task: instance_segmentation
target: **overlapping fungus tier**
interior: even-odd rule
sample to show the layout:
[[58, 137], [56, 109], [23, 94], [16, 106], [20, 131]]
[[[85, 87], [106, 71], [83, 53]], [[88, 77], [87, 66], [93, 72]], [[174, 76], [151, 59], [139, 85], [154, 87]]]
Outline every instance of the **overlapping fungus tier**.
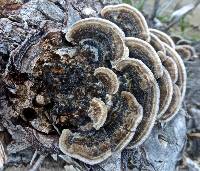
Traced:
[[147, 24], [143, 15], [136, 9], [129, 5], [124, 4], [121, 4], [117, 5], [109, 5], [105, 7], [101, 10], [101, 16], [112, 22], [116, 24], [122, 29], [126, 36], [127, 37], [134, 37], [141, 38], [141, 39], [149, 41], [149, 32]]
[[[20, 116], [27, 126], [38, 133], [42, 133], [49, 136], [57, 134], [59, 137], [59, 148], [64, 154], [92, 165], [101, 162], [109, 157], [115, 152], [119, 152], [125, 148], [133, 148], [142, 144], [148, 137], [156, 121], [161, 122], [166, 122], [172, 119], [177, 113], [180, 108], [185, 93], [186, 81], [186, 75], [184, 65], [179, 55], [175, 50], [175, 45], [171, 38], [166, 34], [160, 31], [153, 29], [149, 29], [143, 16], [137, 9], [125, 4], [106, 6], [101, 12], [101, 18], [88, 18], [80, 20], [75, 23], [64, 33], [58, 29], [42, 30], [31, 37], [26, 39], [24, 43], [12, 53], [5, 79], [6, 84], [9, 84], [9, 80], [14, 84], [14, 89], [8, 89], [13, 96], [8, 98], [12, 102], [17, 118]], [[53, 147], [51, 142], [48, 147]]]

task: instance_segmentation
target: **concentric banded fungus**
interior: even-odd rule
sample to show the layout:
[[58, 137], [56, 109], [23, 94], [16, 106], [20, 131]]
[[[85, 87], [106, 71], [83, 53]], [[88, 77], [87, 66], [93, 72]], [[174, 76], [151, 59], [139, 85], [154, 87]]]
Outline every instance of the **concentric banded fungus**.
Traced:
[[148, 43], [140, 39], [131, 37], [129, 37], [125, 39], [126, 44], [129, 49], [129, 57], [131, 58], [135, 58], [140, 60], [150, 68], [153, 73], [155, 77], [155, 78], [159, 78], [162, 76], [163, 72], [162, 64], [158, 55], [151, 45]]
[[161, 31], [154, 29], [149, 29], [151, 33], [155, 34], [159, 39], [169, 45], [170, 47], [175, 48], [175, 45], [173, 41], [170, 37], [171, 36], [169, 36], [165, 33]]
[[131, 140], [139, 123], [141, 122], [142, 116], [143, 111], [141, 106], [130, 92], [121, 92], [122, 102], [125, 106], [122, 113], [117, 114], [119, 118], [112, 119], [112, 122], [101, 128], [97, 131], [83, 132], [73, 132], [68, 129], [63, 130], [59, 140], [59, 144], [61, 151], [70, 156], [78, 159], [92, 165], [100, 162], [112, 155], [112, 152], [121, 151]]
[[175, 50], [165, 43], [164, 44], [166, 48], [167, 55], [171, 57], [173, 59], [177, 66], [178, 70], [178, 79], [176, 83], [180, 89], [181, 93], [182, 101], [185, 95], [186, 87], [186, 70], [183, 62], [181, 58], [177, 52]]
[[163, 76], [157, 80], [160, 90], [160, 100], [158, 116], [156, 117], [160, 118], [160, 116], [162, 116], [166, 111], [168, 109], [172, 99], [173, 91], [173, 86], [171, 78], [168, 72], [164, 67], [163, 69]]
[[163, 66], [166, 68], [170, 75], [171, 79], [173, 83], [176, 83], [178, 79], [178, 69], [176, 64], [174, 60], [170, 57], [166, 57], [166, 58], [163, 62]]
[[107, 108], [104, 102], [99, 99], [95, 98], [93, 98], [90, 104], [89, 113], [88, 115], [91, 119], [93, 123], [93, 127], [97, 130], [98, 130], [102, 127], [106, 120], [107, 116]]
[[100, 79], [108, 89], [108, 93], [110, 94], [114, 94], [118, 91], [119, 85], [118, 79], [116, 74], [111, 70], [107, 68], [103, 67], [99, 67], [101, 68], [97, 68], [94, 73], [94, 75]]
[[161, 122], [167, 122], [173, 118], [177, 113], [179, 110], [181, 106], [182, 101], [181, 92], [179, 88], [175, 83], [173, 86], [173, 94], [171, 102], [168, 109], [167, 110], [162, 116], [160, 119]]
[[141, 61], [137, 59], [126, 59], [128, 60], [123, 60], [117, 63], [116, 65], [116, 69], [121, 72], [127, 75], [126, 77], [129, 81], [130, 82], [130, 86], [129, 88], [131, 92], [134, 92], [134, 94], [139, 103], [142, 105], [143, 109], [143, 117], [142, 121], [138, 127], [135, 134], [133, 139], [129, 144], [129, 148], [131, 148], [140, 144], [146, 139], [150, 132], [153, 126], [158, 112], [159, 106], [159, 102], [160, 92], [158, 86], [154, 77], [152, 73], [146, 65]]
[[[182, 45], [183, 47], [190, 51], [191, 55], [191, 58], [198, 58], [198, 54], [197, 56], [195, 48], [190, 45]], [[176, 45], [176, 47], [177, 47], [177, 46]]]
[[179, 46], [175, 46], [177, 47], [175, 48], [177, 53], [180, 55], [183, 60], [187, 60], [191, 59], [192, 55], [190, 49], [189, 51], [187, 47], [186, 49], [183, 45], [177, 45]]
[[157, 52], [161, 51], [162, 52], [165, 54], [166, 54], [166, 50], [162, 42], [155, 34], [151, 33], [150, 34], [150, 43], [154, 48], [156, 51]]
[[121, 4], [119, 5], [109, 5], [103, 8], [101, 12], [101, 16], [106, 19], [118, 25], [124, 32], [127, 38], [128, 37], [135, 37], [148, 41], [150, 40], [150, 37], [148, 27], [146, 21], [144, 17], [137, 9], [132, 7], [132, 6], [125, 4]]
[[128, 57], [128, 50], [124, 43], [123, 38], [124, 40], [125, 36], [121, 29], [120, 30], [118, 26], [113, 23], [107, 20], [98, 18], [86, 18], [88, 19], [84, 19], [77, 22], [70, 28], [66, 34], [66, 38], [69, 42], [78, 44], [82, 46], [86, 49], [90, 47], [90, 49], [94, 49], [95, 60], [97, 61], [106, 60], [110, 60], [114, 61], [119, 59]]
[[163, 63], [167, 58], [166, 54], [162, 51], [158, 51], [157, 53], [159, 57], [162, 62]]
[[176, 50], [183, 60], [189, 60], [193, 58], [196, 58], [197, 56], [195, 50], [192, 46], [188, 45], [177, 45], [176, 48]]
[[[93, 135], [93, 139], [91, 139], [92, 137], [88, 135], [85, 135], [85, 136], [79, 133], [76, 133], [76, 134], [72, 132], [68, 129], [64, 129], [62, 132], [62, 133], [59, 140], [59, 146], [62, 152], [70, 156], [80, 160], [84, 162], [92, 165], [100, 162], [111, 156], [112, 154], [110, 146], [111, 145], [109, 139], [106, 137], [100, 141], [97, 141], [96, 138], [98, 138], [97, 136]], [[105, 136], [104, 133], [103, 136]]]
[[178, 35], [175, 35], [171, 36], [171, 38], [176, 45], [178, 41], [183, 39], [182, 38], [182, 37]]
[[182, 39], [178, 41], [177, 40], [176, 45], [191, 45], [191, 42], [188, 40]]

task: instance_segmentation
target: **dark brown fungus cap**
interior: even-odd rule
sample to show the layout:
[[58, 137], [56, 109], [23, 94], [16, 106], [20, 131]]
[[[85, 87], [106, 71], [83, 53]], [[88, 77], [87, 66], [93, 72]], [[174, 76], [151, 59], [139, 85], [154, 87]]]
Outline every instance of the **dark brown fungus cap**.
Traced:
[[135, 58], [141, 60], [146, 66], [150, 68], [153, 73], [155, 77], [155, 78], [159, 78], [162, 76], [163, 72], [162, 64], [160, 59], [158, 55], [152, 46], [148, 43], [147, 42], [137, 38], [129, 37], [125, 39], [126, 44], [129, 49], [129, 57], [131, 58]]
[[143, 117], [142, 121], [138, 127], [132, 141], [129, 143], [128, 147], [131, 148], [135, 147], [139, 145], [146, 140], [155, 122], [156, 117], [159, 109], [159, 103], [160, 93], [157, 82], [156, 81], [153, 75], [153, 74], [147, 66], [141, 61], [137, 59], [129, 59], [123, 60], [116, 64], [116, 69], [121, 72], [123, 73], [130, 85], [128, 88], [128, 91], [134, 92], [134, 95], [143, 108]]
[[182, 45], [184, 48], [190, 51], [192, 59], [193, 58], [198, 58], [197, 53], [196, 55], [196, 51], [194, 47], [190, 45]]
[[177, 83], [176, 82], [178, 79], [178, 69], [176, 64], [174, 60], [170, 57], [166, 57], [166, 58], [163, 62], [163, 66], [166, 68], [170, 75], [171, 79], [173, 83]]
[[143, 15], [135, 8], [129, 5], [125, 4], [121, 4], [117, 5], [109, 5], [103, 8], [101, 12], [101, 16], [106, 19], [118, 25], [124, 32], [127, 38], [128, 37], [135, 37], [148, 41], [150, 40], [150, 37], [148, 27], [145, 19]]
[[150, 38], [150, 43], [157, 52], [161, 51], [162, 52], [165, 54], [166, 54], [166, 50], [162, 42], [155, 34], [151, 33], [150, 32], [150, 36], [151, 40]]
[[195, 49], [191, 46], [189, 45], [177, 45], [175, 50], [176, 50], [183, 60], [189, 60], [193, 58], [196, 58], [197, 57]]
[[[64, 34], [59, 31], [48, 31], [41, 36], [34, 36], [26, 40], [22, 46], [13, 54], [12, 61], [9, 66], [11, 68], [7, 74], [7, 77], [16, 84], [16, 97], [9, 97], [13, 104], [13, 109], [17, 115], [16, 117], [22, 119], [25, 124], [37, 133], [46, 134], [51, 137], [54, 135], [60, 135], [59, 146], [62, 152], [70, 156], [89, 164], [96, 164], [108, 158], [112, 153], [122, 151], [132, 139], [138, 126], [142, 119], [143, 113], [143, 109], [134, 96], [131, 91], [122, 88], [121, 79], [123, 76], [113, 69], [118, 62], [128, 58], [128, 49], [124, 43], [125, 36], [123, 32], [114, 24], [104, 19], [90, 18], [76, 22], [66, 33], [66, 39], [72, 43], [66, 43]], [[140, 81], [142, 92], [148, 91], [149, 86], [154, 87], [154, 79], [153, 75], [149, 69], [145, 73], [141, 68], [138, 78], [143, 77], [144, 81]], [[154, 97], [150, 97], [151, 92], [143, 96], [154, 100]], [[17, 71], [11, 69], [12, 64], [16, 65]], [[151, 116], [152, 126], [154, 122], [153, 116]], [[40, 143], [40, 147], [46, 146]], [[154, 112], [156, 107], [152, 106]], [[25, 79], [21, 78], [26, 75]], [[31, 145], [35, 143], [34, 140]]]
[[97, 130], [98, 130], [102, 127], [105, 122], [107, 118], [107, 108], [104, 102], [101, 100], [97, 98], [93, 98], [90, 103], [89, 113], [88, 115], [91, 119], [93, 123], [93, 127]]
[[114, 117], [111, 122], [105, 124], [106, 125], [95, 131], [83, 132], [73, 132], [68, 129], [63, 130], [59, 140], [59, 146], [62, 152], [70, 156], [92, 165], [100, 162], [112, 155], [112, 152], [121, 151], [131, 140], [139, 123], [141, 122], [142, 116], [143, 111], [141, 105], [137, 101], [135, 97], [129, 92], [123, 91], [121, 95], [122, 104], [125, 104], [124, 109], [118, 113], [117, 111], [113, 111], [111, 115]]
[[99, 163], [106, 159], [112, 155], [110, 140], [105, 134], [99, 135], [101, 138], [99, 141], [97, 140], [98, 136], [96, 135], [91, 136], [79, 133], [74, 133], [68, 129], [64, 129], [59, 139], [59, 146], [61, 151], [67, 155], [80, 160], [91, 165]]
[[162, 51], [158, 51], [157, 53], [159, 57], [162, 62], [163, 63], [167, 58], [166, 54]]
[[183, 61], [180, 56], [175, 50], [165, 43], [164, 44], [166, 48], [167, 55], [173, 59], [177, 66], [178, 70], [178, 79], [176, 83], [180, 89], [181, 93], [182, 101], [185, 95], [186, 87], [186, 80], [187, 78], [186, 71]]
[[96, 69], [94, 73], [95, 76], [106, 85], [109, 94], [114, 94], [118, 91], [119, 87], [119, 82], [116, 74], [111, 70], [107, 68], [103, 67], [100, 67]]
[[173, 86], [171, 78], [168, 71], [164, 68], [163, 69], [163, 76], [157, 80], [160, 90], [160, 99], [159, 110], [157, 118], [159, 118], [165, 113], [169, 106], [171, 102], [173, 93]]
[[182, 39], [178, 41], [177, 40], [176, 45], [191, 45], [191, 41], [184, 39]]
[[155, 34], [159, 39], [169, 45], [170, 47], [175, 48], [175, 45], [173, 41], [170, 36], [169, 36], [165, 33], [156, 29], [149, 29], [151, 33]]
[[175, 35], [171, 36], [171, 38], [174, 42], [176, 45], [178, 41], [184, 39], [180, 36], [178, 35]]
[[125, 36], [123, 32], [118, 26], [111, 22], [107, 20], [98, 18], [86, 18], [88, 19], [83, 19], [77, 22], [70, 28], [66, 34], [66, 38], [69, 42], [77, 44], [81, 46], [86, 49], [94, 49], [95, 60], [98, 61], [104, 60], [108, 60], [115, 61], [119, 59], [128, 57], [128, 49], [125, 45], [124, 40]]
[[175, 49], [176, 51], [179, 55], [180, 55], [183, 60], [187, 60], [191, 59], [192, 55], [190, 49], [189, 51], [187, 47], [186, 49], [183, 45], [178, 45], [178, 47], [177, 45]]
[[171, 120], [177, 113], [179, 110], [181, 106], [182, 101], [181, 92], [179, 88], [175, 83], [173, 86], [173, 94], [171, 102], [168, 109], [167, 110], [162, 116], [160, 119], [161, 122], [167, 122]]

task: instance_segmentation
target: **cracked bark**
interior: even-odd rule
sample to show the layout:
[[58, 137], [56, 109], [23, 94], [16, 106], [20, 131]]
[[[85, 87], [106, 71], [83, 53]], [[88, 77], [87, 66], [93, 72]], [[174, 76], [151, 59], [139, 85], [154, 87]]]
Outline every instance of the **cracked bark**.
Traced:
[[[104, 5], [120, 3], [118, 0], [71, 0], [67, 1], [63, 0], [33, 0], [31, 1], [23, 1], [28, 3], [8, 6], [6, 8], [0, 9], [0, 60], [1, 63], [0, 68], [0, 73], [1, 75], [4, 71], [10, 55], [13, 51], [16, 48], [28, 37], [36, 33], [44, 27], [51, 28], [62, 28], [65, 32], [69, 26], [82, 18], [89, 17], [83, 12], [85, 8], [90, 8], [94, 11], [88, 16], [97, 16]], [[177, 163], [181, 158], [186, 141], [186, 133], [185, 114], [184, 110], [180, 110], [179, 114], [169, 123], [162, 125], [158, 123], [154, 126], [153, 130], [149, 138], [138, 148], [131, 150], [125, 150], [120, 154], [115, 154], [107, 160], [95, 166], [89, 166], [82, 163], [78, 163], [83, 170], [107, 171], [146, 170], [151, 170], [174, 171]], [[17, 166], [20, 164], [29, 164], [34, 152], [25, 150], [15, 154], [10, 154], [8, 157], [8, 163], [6, 167]], [[49, 159], [43, 167], [50, 167], [57, 168], [63, 165], [63, 161], [53, 162]], [[0, 88], [0, 97], [3, 98], [3, 93]], [[2, 103], [0, 107], [4, 107]]]

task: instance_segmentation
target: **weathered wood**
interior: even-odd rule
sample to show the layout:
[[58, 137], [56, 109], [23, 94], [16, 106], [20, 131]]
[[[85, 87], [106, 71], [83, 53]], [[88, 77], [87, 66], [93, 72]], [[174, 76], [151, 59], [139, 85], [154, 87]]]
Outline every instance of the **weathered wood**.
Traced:
[[[67, 1], [63, 0], [34, 0], [30, 1], [23, 1], [26, 2], [22, 7], [14, 9], [5, 9], [11, 6], [8, 6], [1, 10], [0, 25], [0, 75], [4, 72], [11, 53], [28, 37], [38, 32], [43, 27], [47, 27], [51, 28], [56, 27], [62, 28], [65, 32], [69, 26], [76, 21], [89, 16], [97, 16], [104, 5], [120, 3], [120, 0], [71, 0]], [[77, 161], [74, 161], [84, 168], [83, 170], [115, 171], [138, 170], [151, 170], [174, 171], [176, 163], [181, 159], [181, 156], [186, 140], [185, 112], [181, 110], [174, 120], [164, 125], [157, 123], [154, 128], [149, 138], [139, 148], [131, 150], [125, 150], [120, 154], [116, 154], [107, 160], [97, 165], [93, 166], [86, 165]], [[24, 150], [24, 151], [8, 156], [8, 162], [7, 167], [22, 164], [27, 164], [30, 162], [34, 152]], [[57, 164], [51, 166], [55, 168], [61, 167], [58, 163], [63, 163], [63, 160], [54, 163]], [[188, 85], [194, 93], [193, 87], [195, 83], [191, 81], [192, 83]], [[3, 98], [5, 92], [0, 91], [0, 98]], [[90, 9], [91, 13], [86, 13], [85, 9]], [[45, 163], [51, 163], [48, 159]], [[4, 109], [1, 105], [0, 110]], [[186, 99], [190, 98], [192, 96], [188, 96]], [[19, 156], [23, 154], [24, 158]]]

